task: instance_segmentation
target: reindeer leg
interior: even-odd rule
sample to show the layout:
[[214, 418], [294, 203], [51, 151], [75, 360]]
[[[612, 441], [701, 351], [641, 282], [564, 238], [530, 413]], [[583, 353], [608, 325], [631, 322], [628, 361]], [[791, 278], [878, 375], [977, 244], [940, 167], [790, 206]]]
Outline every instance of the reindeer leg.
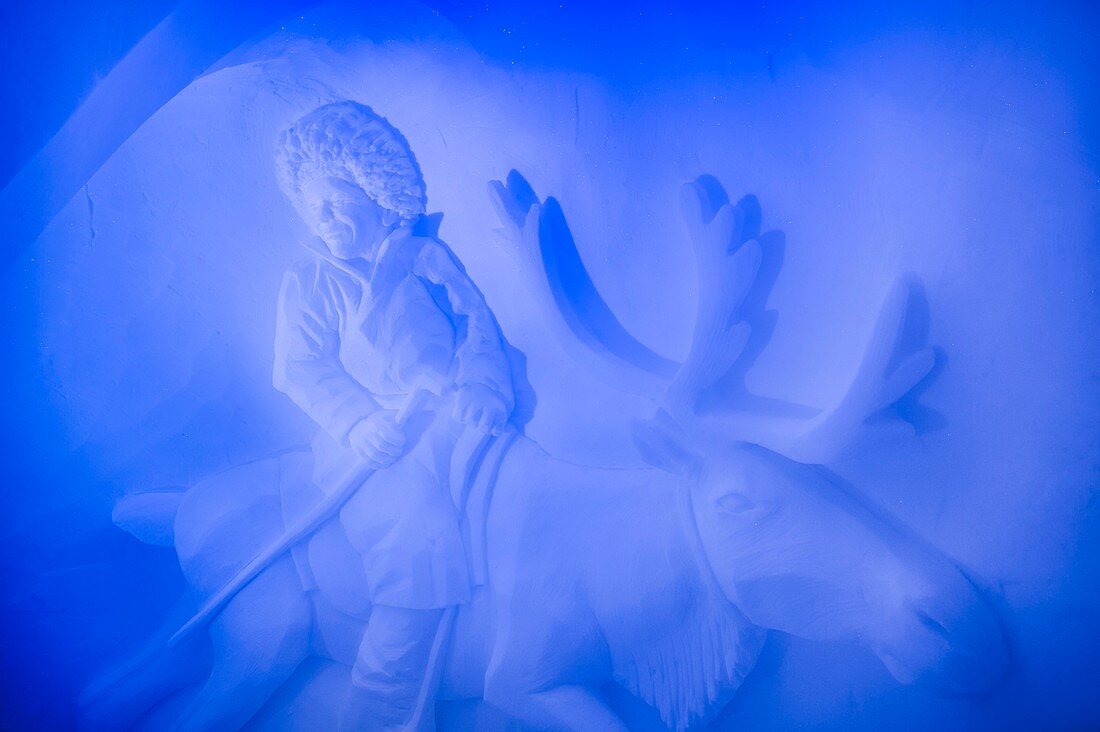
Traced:
[[78, 700], [85, 721], [89, 729], [127, 729], [135, 725], [142, 716], [173, 693], [201, 678], [206, 663], [199, 644], [190, 643], [169, 651], [164, 648], [164, 636], [158, 636], [151, 647], [84, 692]]
[[289, 677], [308, 653], [312, 620], [310, 602], [300, 585], [292, 560], [285, 558], [272, 565], [240, 592], [211, 624], [210, 630], [214, 646], [214, 664], [207, 682], [181, 718], [179, 730], [237, 729], [247, 722]]
[[486, 674], [485, 701], [533, 729], [539, 730], [602, 731], [627, 731], [625, 724], [599, 697], [594, 689], [608, 674], [607, 648], [597, 625], [587, 609], [569, 591], [547, 591], [541, 592], [518, 590], [512, 594], [503, 624], [499, 628], [493, 655]]

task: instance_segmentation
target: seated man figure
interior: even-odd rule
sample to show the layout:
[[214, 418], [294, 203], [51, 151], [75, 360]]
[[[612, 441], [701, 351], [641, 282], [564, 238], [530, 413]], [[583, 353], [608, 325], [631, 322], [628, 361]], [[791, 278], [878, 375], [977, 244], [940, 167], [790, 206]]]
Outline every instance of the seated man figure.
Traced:
[[[464, 429], [498, 434], [510, 420], [516, 402], [508, 351], [492, 313], [450, 249], [435, 237], [419, 235], [427, 198], [420, 169], [402, 134], [369, 108], [350, 101], [325, 105], [304, 116], [282, 135], [276, 158], [280, 184], [319, 240], [310, 242], [311, 256], [287, 272], [279, 295], [274, 383], [322, 428], [313, 445], [319, 485], [329, 490], [351, 458], [377, 469], [341, 511], [341, 522], [349, 541], [361, 555], [373, 605], [352, 675], [352, 697], [343, 717], [346, 729], [397, 729], [408, 723], [414, 709], [436, 629], [445, 608], [468, 601], [471, 587], [457, 513], [446, 483], [451, 453]], [[397, 410], [425, 376], [442, 387], [443, 402], [400, 426], [394, 420]]]

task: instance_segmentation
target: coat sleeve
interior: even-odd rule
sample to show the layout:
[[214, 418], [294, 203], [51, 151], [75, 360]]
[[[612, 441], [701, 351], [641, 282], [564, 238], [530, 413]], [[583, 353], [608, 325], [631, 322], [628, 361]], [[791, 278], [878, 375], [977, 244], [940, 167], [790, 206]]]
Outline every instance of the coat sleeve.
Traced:
[[285, 275], [278, 300], [273, 377], [274, 386], [287, 395], [311, 418], [340, 444], [346, 445], [347, 435], [355, 424], [380, 408], [369, 392], [345, 370], [340, 360], [339, 312], [332, 284], [323, 277], [316, 265], [291, 270]]
[[515, 404], [510, 368], [497, 322], [480, 292], [471, 281], [462, 266], [443, 243], [433, 240], [421, 248], [416, 260], [415, 273], [427, 281], [443, 288], [456, 321], [457, 340], [455, 355], [457, 369], [455, 382], [458, 387], [470, 384], [480, 384], [498, 393], [506, 402], [510, 411]]

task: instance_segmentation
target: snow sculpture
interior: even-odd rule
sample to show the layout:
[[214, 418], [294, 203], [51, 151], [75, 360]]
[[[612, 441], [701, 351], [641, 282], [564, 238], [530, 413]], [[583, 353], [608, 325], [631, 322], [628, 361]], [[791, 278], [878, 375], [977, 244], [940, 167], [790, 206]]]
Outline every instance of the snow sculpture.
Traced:
[[[196, 597], [140, 657], [106, 675], [82, 697], [89, 717], [115, 729], [145, 718], [196, 730], [237, 728], [275, 705], [302, 728], [419, 729], [434, 727], [434, 703], [478, 698], [528, 729], [626, 729], [600, 689], [612, 681], [654, 708], [672, 730], [705, 722], [730, 700], [756, 661], [767, 630], [868, 645], [897, 679], [964, 693], [993, 687], [1009, 664], [1003, 629], [991, 605], [965, 571], [819, 466], [874, 431], [905, 429], [894, 407], [930, 375], [936, 352], [899, 338], [910, 311], [910, 284], [900, 283], [884, 307], [858, 376], [837, 406], [819, 415], [747, 392], [741, 378], [768, 338], [775, 317], [764, 308], [775, 273], [776, 235], [761, 233], [759, 208], [751, 196], [732, 204], [717, 180], [706, 176], [683, 186], [681, 207], [699, 262], [699, 306], [690, 353], [682, 364], [657, 355], [623, 328], [587, 274], [557, 201], [540, 199], [518, 172], [490, 185], [490, 196], [562, 343], [585, 365], [619, 388], [659, 401], [652, 419], [635, 424], [634, 440], [649, 469], [612, 469], [568, 464], [547, 454], [522, 432], [534, 404], [518, 353], [509, 347], [478, 291], [425, 215], [424, 183], [402, 135], [366, 107], [345, 101], [315, 110], [285, 133], [279, 164], [282, 183], [318, 236], [306, 261], [287, 275], [280, 297], [275, 383], [321, 427], [311, 451], [286, 450], [209, 478], [184, 491], [149, 492], [119, 502], [115, 521], [145, 541], [174, 547]], [[165, 703], [171, 693], [203, 677], [202, 687], [184, 706]]]

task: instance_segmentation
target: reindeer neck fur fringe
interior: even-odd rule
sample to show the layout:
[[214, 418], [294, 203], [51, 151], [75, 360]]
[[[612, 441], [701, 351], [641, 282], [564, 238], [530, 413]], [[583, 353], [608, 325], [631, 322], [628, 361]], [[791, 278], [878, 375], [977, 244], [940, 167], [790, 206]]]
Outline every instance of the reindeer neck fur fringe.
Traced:
[[752, 626], [728, 604], [716, 602], [713, 598], [703, 598], [696, 610], [686, 616], [680, 626], [667, 635], [622, 654], [616, 654], [615, 671], [616, 681], [657, 710], [665, 724], [680, 732], [708, 717], [729, 701], [755, 662], [763, 644], [764, 632]]

